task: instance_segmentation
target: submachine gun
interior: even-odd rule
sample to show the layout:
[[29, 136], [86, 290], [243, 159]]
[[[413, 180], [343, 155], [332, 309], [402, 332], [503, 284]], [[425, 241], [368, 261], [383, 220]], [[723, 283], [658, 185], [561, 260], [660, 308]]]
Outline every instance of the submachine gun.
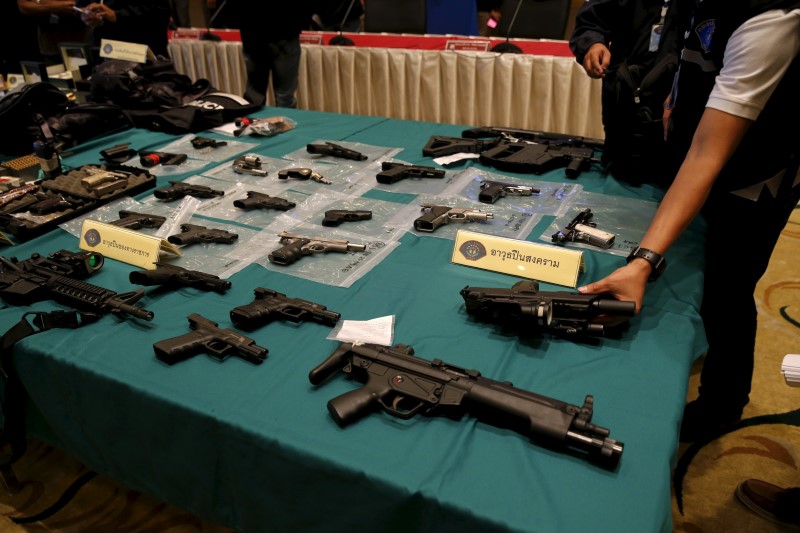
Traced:
[[557, 291], [551, 292], [539, 291], [539, 284], [534, 281], [526, 280], [517, 282], [510, 288], [498, 288], [466, 287], [460, 291], [466, 306], [467, 313], [481, 320], [495, 323], [527, 332], [546, 332], [568, 336], [601, 336], [625, 324], [629, 317], [635, 316], [635, 301], [621, 301], [608, 294], [586, 295], [577, 292]]
[[603, 150], [604, 140], [556, 133], [509, 128], [489, 127], [479, 127], [462, 131], [462, 138], [435, 136], [430, 138], [423, 150], [423, 156], [438, 157], [460, 152], [469, 153], [478, 153], [482, 163], [504, 171], [539, 174], [558, 168], [565, 167], [565, 175], [570, 178], [576, 178], [590, 167], [591, 163], [600, 163], [600, 158], [594, 156], [595, 150]]
[[529, 437], [532, 441], [577, 455], [610, 470], [617, 469], [625, 444], [609, 437], [610, 430], [591, 423], [593, 412], [593, 396], [587, 395], [582, 406], [573, 405], [514, 387], [511, 383], [495, 381], [484, 377], [477, 370], [467, 370], [450, 365], [438, 359], [428, 360], [416, 357], [411, 346], [400, 344], [390, 347], [373, 344], [342, 343], [328, 358], [308, 373], [311, 384], [319, 385], [338, 369], [365, 385], [327, 401], [327, 408], [333, 419], [343, 427], [372, 411], [381, 409], [392, 416], [407, 419], [419, 414], [428, 415], [440, 414], [458, 419], [466, 413], [493, 426], [511, 429]]

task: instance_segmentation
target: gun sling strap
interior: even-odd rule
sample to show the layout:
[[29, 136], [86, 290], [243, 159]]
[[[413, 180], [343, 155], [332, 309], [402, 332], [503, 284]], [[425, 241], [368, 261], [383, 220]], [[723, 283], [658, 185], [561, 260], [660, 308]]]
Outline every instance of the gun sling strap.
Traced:
[[13, 355], [13, 348], [17, 342], [32, 335], [53, 329], [74, 329], [86, 324], [94, 322], [100, 318], [98, 314], [86, 312], [57, 310], [49, 312], [31, 312], [25, 313], [19, 323], [13, 326], [0, 337], [0, 374], [4, 382], [4, 398], [3, 403], [4, 431], [0, 439], [0, 445], [10, 445], [10, 453], [0, 455], [0, 469], [7, 468], [21, 458], [27, 449], [26, 426], [26, 409], [27, 395], [16, 371]]

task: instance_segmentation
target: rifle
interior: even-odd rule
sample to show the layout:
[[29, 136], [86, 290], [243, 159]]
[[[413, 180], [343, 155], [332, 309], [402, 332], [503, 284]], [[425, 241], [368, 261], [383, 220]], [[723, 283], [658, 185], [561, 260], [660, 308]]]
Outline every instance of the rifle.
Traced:
[[165, 286], [171, 288], [193, 287], [202, 290], [223, 293], [231, 287], [231, 282], [220, 278], [215, 275], [193, 270], [186, 269], [182, 267], [162, 262], [156, 262], [157, 269], [153, 270], [132, 271], [129, 275], [129, 281], [134, 284], [146, 286]]
[[383, 170], [376, 175], [377, 182], [383, 184], [392, 184], [407, 178], [432, 178], [441, 179], [445, 177], [445, 171], [434, 167], [427, 166], [409, 165], [396, 162], [384, 161], [381, 166]]
[[540, 292], [538, 282], [525, 280], [515, 283], [510, 289], [500, 288], [464, 287], [460, 292], [465, 302], [467, 313], [480, 320], [497, 323], [526, 332], [539, 332], [544, 331], [567, 336], [601, 336], [627, 322], [628, 318], [635, 315], [635, 302], [618, 300], [609, 294], [591, 295], [563, 291], [547, 292]]
[[317, 154], [326, 155], [358, 161], [364, 161], [368, 159], [368, 157], [360, 152], [353, 150], [331, 142], [326, 142], [323, 144], [307, 144], [307, 152], [311, 154]]
[[510, 429], [527, 436], [533, 441], [549, 447], [564, 449], [608, 469], [617, 469], [625, 445], [609, 437], [610, 430], [591, 423], [593, 412], [593, 396], [586, 395], [583, 406], [573, 405], [514, 387], [511, 383], [496, 381], [484, 377], [476, 370], [467, 370], [450, 365], [438, 359], [430, 361], [415, 356], [412, 346], [397, 344], [391, 348], [379, 345], [342, 343], [326, 360], [309, 372], [309, 381], [318, 386], [338, 369], [364, 385], [356, 390], [345, 393], [328, 401], [327, 406], [329, 413], [339, 426], [344, 427], [374, 409], [380, 409], [395, 417], [407, 419], [419, 414], [428, 415], [438, 414], [458, 418], [467, 413], [493, 426]]
[[10, 305], [20, 306], [46, 300], [52, 300], [79, 309], [101, 313], [109, 312], [120, 315], [126, 314], [149, 321], [154, 317], [153, 312], [132, 305], [144, 296], [144, 290], [139, 290], [119, 294], [113, 291], [87, 283], [82, 280], [97, 272], [104, 263], [103, 255], [92, 252], [72, 252], [65, 249], [45, 257], [35, 253], [27, 260], [19, 261], [15, 258], [7, 259], [0, 256], [0, 298]]
[[187, 223], [188, 224], [181, 224], [181, 233], [169, 236], [167, 239], [171, 243], [179, 245], [191, 245], [199, 242], [206, 243], [214, 243], [231, 244], [238, 238], [238, 234], [233, 233], [222, 229], [211, 228]]
[[252, 155], [244, 155], [246, 156], [239, 157], [235, 159], [232, 165], [234, 172], [240, 174], [247, 174], [259, 176], [264, 176], [268, 175], [268, 171], [266, 169], [262, 169], [262, 163], [259, 157]]
[[234, 206], [243, 210], [262, 209], [272, 209], [284, 211], [294, 208], [296, 204], [283, 198], [275, 197], [255, 191], [246, 191], [247, 197], [243, 199], [238, 199], [233, 202]]
[[188, 158], [187, 154], [177, 154], [152, 151], [140, 151], [139, 153], [141, 165], [146, 168], [150, 168], [160, 164], [166, 166], [175, 166], [185, 162]]
[[415, 218], [414, 225], [415, 230], [423, 232], [433, 232], [438, 228], [450, 222], [462, 222], [485, 221], [494, 217], [492, 213], [474, 209], [453, 207], [442, 205], [422, 204], [421, 207], [424, 214], [416, 219]]
[[154, 196], [158, 199], [169, 201], [175, 200], [187, 196], [191, 196], [199, 198], [211, 198], [224, 196], [224, 191], [216, 190], [206, 186], [201, 185], [197, 185], [176, 181], [170, 181], [170, 186], [157, 189], [153, 192]]
[[488, 137], [499, 138], [509, 142], [527, 141], [532, 143], [543, 144], [561, 144], [585, 146], [597, 149], [604, 149], [604, 141], [600, 139], [549, 132], [545, 132], [512, 128], [490, 127], [478, 127], [461, 131], [464, 138], [477, 139]]
[[596, 223], [591, 222], [593, 215], [590, 208], [586, 208], [573, 218], [564, 229], [559, 231], [552, 235], [551, 240], [556, 243], [562, 244], [567, 241], [578, 242], [583, 242], [603, 248], [610, 248], [613, 244], [615, 240], [615, 235], [596, 228]]
[[355, 251], [360, 252], [366, 250], [366, 245], [360, 244], [354, 244], [345, 240], [329, 239], [293, 234], [285, 232], [281, 232], [278, 236], [280, 237], [280, 243], [284, 245], [268, 255], [268, 260], [274, 264], [283, 265], [288, 265], [298, 260], [303, 256], [318, 253], [327, 253], [331, 252], [344, 253], [351, 251]]
[[157, 342], [153, 346], [156, 357], [170, 366], [202, 353], [207, 353], [213, 358], [221, 362], [231, 355], [239, 357], [254, 364], [261, 364], [266, 357], [268, 350], [255, 344], [254, 340], [228, 329], [218, 329], [218, 324], [197, 314], [190, 314], [188, 318], [190, 327], [193, 331], [187, 334]]
[[530, 196], [534, 194], [540, 194], [540, 190], [531, 186], [495, 181], [483, 181], [480, 186], [479, 201], [485, 203], [493, 203], [498, 199], [508, 195], [521, 196]]
[[111, 225], [127, 228], [134, 230], [138, 230], [143, 227], [148, 228], [159, 228], [166, 221], [166, 217], [151, 214], [134, 212], [125, 210], [121, 210], [119, 213], [119, 219], [115, 221], [110, 222]]
[[329, 210], [324, 213], [324, 217], [322, 222], [322, 226], [333, 227], [339, 226], [343, 222], [347, 222], [363, 220], [370, 220], [372, 217], [372, 212], [368, 210]]
[[328, 326], [334, 326], [340, 318], [340, 313], [327, 310], [325, 306], [306, 300], [295, 298], [288, 298], [285, 294], [279, 293], [271, 289], [258, 287], [254, 290], [255, 298], [253, 302], [234, 308], [230, 313], [231, 322], [238, 328], [248, 331], [270, 323], [275, 319], [286, 320], [296, 323], [309, 320]]
[[291, 168], [289, 169], [284, 169], [279, 171], [278, 179], [286, 179], [293, 178], [301, 180], [305, 180], [310, 179], [317, 182], [330, 185], [331, 181], [309, 168]]

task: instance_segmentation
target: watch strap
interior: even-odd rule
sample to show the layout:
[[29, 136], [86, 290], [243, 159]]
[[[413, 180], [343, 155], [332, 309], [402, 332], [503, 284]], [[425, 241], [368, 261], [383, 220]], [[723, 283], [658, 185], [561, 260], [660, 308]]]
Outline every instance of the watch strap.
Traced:
[[644, 259], [650, 263], [652, 267], [652, 270], [648, 280], [653, 281], [658, 278], [666, 267], [666, 261], [662, 255], [646, 248], [638, 247], [631, 252], [627, 258], [627, 262], [630, 263], [633, 259], [638, 258]]

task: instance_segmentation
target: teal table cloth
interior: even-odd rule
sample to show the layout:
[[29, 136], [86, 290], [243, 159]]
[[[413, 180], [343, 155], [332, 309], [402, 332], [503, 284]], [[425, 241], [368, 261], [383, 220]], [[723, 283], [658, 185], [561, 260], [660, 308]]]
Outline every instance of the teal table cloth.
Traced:
[[[350, 287], [338, 287], [276, 272], [253, 263], [231, 277], [232, 287], [225, 295], [188, 288], [172, 291], [149, 288], [140, 304], [156, 313], [152, 323], [109, 315], [78, 330], [51, 330], [19, 342], [15, 355], [19, 374], [29, 396], [29, 433], [71, 453], [90, 468], [214, 522], [243, 531], [495, 531], [546, 532], [586, 531], [646, 532], [671, 531], [670, 480], [690, 366], [706, 347], [698, 311], [701, 297], [703, 228], [697, 221], [667, 255], [669, 265], [661, 279], [649, 285], [644, 308], [621, 337], [582, 342], [546, 335], [524, 338], [468, 316], [459, 292], [465, 286], [510, 287], [518, 278], [450, 263], [453, 240], [404, 234], [395, 250]], [[154, 357], [153, 343], [189, 332], [187, 316], [195, 312], [230, 329], [230, 309], [251, 302], [256, 286], [320, 303], [350, 321], [395, 315], [394, 341], [412, 346], [418, 356], [481, 372], [485, 377], [579, 406], [588, 394], [595, 396], [594, 422], [626, 445], [617, 471], [607, 471], [577, 457], [534, 444], [526, 436], [465, 417], [458, 419], [421, 415], [404, 421], [379, 411], [340, 429], [325, 409], [329, 399], [359, 387], [338, 372], [321, 386], [311, 386], [307, 374], [338, 346], [327, 325], [277, 321], [246, 334], [270, 352], [261, 366], [234, 357], [221, 362], [203, 354], [169, 367]], [[241, 139], [259, 144], [256, 152], [276, 159], [319, 139], [401, 148], [397, 159], [420, 165], [433, 165], [421, 150], [431, 135], [461, 136], [460, 126], [265, 107], [259, 116], [287, 115], [298, 123], [295, 129], [273, 137]], [[132, 129], [78, 147], [64, 163], [71, 166], [99, 162], [99, 150], [128, 141], [135, 148], [159, 149], [177, 136]], [[596, 166], [576, 179], [589, 192], [656, 201], [662, 193], [651, 185], [629, 186], [601, 173]], [[5, 257], [78, 249], [77, 238], [59, 229], [33, 240], [0, 250]], [[110, 260], [89, 282], [122, 293], [133, 289], [127, 275], [137, 267]], [[587, 249], [580, 284], [600, 278], [624, 263], [623, 257]], [[63, 308], [49, 301], [25, 307], [3, 306], [0, 322], [10, 328], [27, 311]], [[562, 168], [538, 176], [512, 174], [538, 180], [565, 181]], [[553, 218], [544, 217], [531, 232], [529, 240], [536, 241]], [[176, 177], [158, 176], [159, 188]], [[543, 282], [541, 290], [566, 290]], [[486, 168], [473, 159], [465, 167]]]

